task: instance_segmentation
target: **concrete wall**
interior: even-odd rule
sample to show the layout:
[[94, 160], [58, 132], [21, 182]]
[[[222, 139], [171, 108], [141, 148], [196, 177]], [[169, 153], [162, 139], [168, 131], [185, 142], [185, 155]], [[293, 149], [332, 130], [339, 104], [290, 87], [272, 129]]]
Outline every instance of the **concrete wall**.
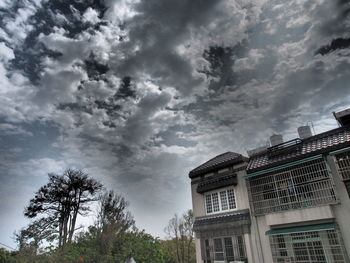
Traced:
[[345, 248], [349, 257], [350, 253], [350, 199], [344, 184], [341, 178], [341, 175], [337, 172], [335, 161], [333, 156], [327, 156], [327, 162], [331, 171], [336, 190], [337, 197], [339, 198], [339, 204], [335, 205], [332, 205], [333, 213], [340, 228], [342, 235], [342, 240], [343, 238]]
[[196, 256], [196, 262], [198, 263], [202, 263], [202, 258], [201, 251], [200, 240], [199, 238], [195, 238], [195, 242]]
[[[235, 193], [236, 202], [237, 210], [245, 209], [249, 208], [249, 202], [247, 189], [245, 180], [244, 176], [246, 175], [245, 169], [241, 171], [237, 172], [237, 185], [238, 186], [234, 187]], [[233, 167], [236, 169], [237, 169], [237, 167]]]
[[204, 195], [197, 193], [197, 189], [198, 183], [191, 185], [192, 199], [192, 204], [194, 217], [196, 217], [205, 216], [206, 214], [205, 210]]

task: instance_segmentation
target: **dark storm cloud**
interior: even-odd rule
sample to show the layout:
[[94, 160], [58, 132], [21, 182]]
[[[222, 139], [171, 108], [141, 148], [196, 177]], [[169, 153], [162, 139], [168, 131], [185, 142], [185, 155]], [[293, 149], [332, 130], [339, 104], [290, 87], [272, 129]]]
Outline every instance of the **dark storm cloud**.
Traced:
[[[116, 65], [116, 69], [127, 75], [136, 76], [142, 72], [146, 73], [157, 80], [159, 85], [171, 86], [185, 94], [191, 93], [191, 90], [199, 85], [204, 85], [203, 77], [196, 70], [191, 63], [191, 57], [185, 57], [176, 50], [180, 47], [186, 50], [191, 48], [191, 33], [192, 33], [207, 27], [220, 16], [224, 12], [220, 8], [223, 1], [159, 1], [154, 0], [150, 1], [141, 1], [135, 5], [135, 10], [138, 14], [125, 24], [125, 29], [129, 32], [128, 39], [123, 46], [128, 54], [126, 59], [120, 63]], [[212, 32], [205, 30], [206, 38], [211, 38], [211, 35], [215, 35], [220, 28], [220, 23], [227, 23], [223, 17], [222, 21], [218, 20]], [[220, 39], [215, 40], [220, 42]]]
[[[8, 152], [2, 163], [7, 165], [0, 170], [7, 196], [11, 195], [23, 176], [27, 176], [23, 189], [23, 196], [27, 197], [43, 183], [47, 172], [59, 172], [68, 166], [83, 168], [98, 179], [126, 196], [140, 225], [155, 234], [162, 235], [162, 229], [174, 212], [180, 212], [190, 207], [189, 185], [186, 175], [190, 169], [215, 155], [227, 151], [241, 152], [263, 144], [273, 132], [283, 132], [288, 139], [296, 136], [295, 128], [308, 120], [321, 119], [319, 131], [333, 126], [328, 113], [345, 105], [349, 98], [346, 85], [349, 81], [348, 13], [348, 1], [307, 0], [289, 1], [278, 0], [268, 1], [246, 0], [194, 1], [150, 0], [140, 1], [124, 0], [86, 1], [23, 1], [12, 4], [8, 1], [4, 4], [0, 36], [0, 114], [1, 118], [0, 133], [6, 141], [6, 147], [1, 152]], [[149, 216], [151, 210], [163, 215], [155, 220]], [[22, 206], [24, 198], [10, 201]]]

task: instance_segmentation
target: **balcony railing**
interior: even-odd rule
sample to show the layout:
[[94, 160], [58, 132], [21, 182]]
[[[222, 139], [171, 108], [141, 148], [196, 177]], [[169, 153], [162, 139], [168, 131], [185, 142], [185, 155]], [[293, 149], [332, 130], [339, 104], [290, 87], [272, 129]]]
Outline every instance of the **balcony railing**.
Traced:
[[317, 159], [263, 175], [253, 177], [248, 180], [248, 186], [254, 211], [254, 214], [258, 215], [308, 207], [312, 207], [332, 203], [336, 203], [337, 199], [333, 187], [333, 181], [329, 174], [325, 161], [322, 159]]

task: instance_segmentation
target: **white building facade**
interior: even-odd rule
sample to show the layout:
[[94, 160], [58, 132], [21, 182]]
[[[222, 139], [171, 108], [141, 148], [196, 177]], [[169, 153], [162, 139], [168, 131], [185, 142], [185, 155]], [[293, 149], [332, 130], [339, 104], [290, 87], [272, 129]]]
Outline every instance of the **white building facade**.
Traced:
[[230, 152], [219, 155], [191, 171], [188, 175], [191, 179], [193, 208], [195, 223], [197, 263], [204, 262], [208, 263], [231, 262], [280, 263], [349, 263], [350, 249], [350, 124], [342, 123], [341, 127], [321, 134], [301, 139], [297, 139], [270, 147], [247, 158], [239, 154]]

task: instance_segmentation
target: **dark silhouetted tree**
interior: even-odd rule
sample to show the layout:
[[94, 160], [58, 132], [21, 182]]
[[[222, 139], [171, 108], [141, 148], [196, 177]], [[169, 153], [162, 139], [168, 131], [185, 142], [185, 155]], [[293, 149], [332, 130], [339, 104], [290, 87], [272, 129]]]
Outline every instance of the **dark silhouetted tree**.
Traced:
[[89, 210], [90, 212], [89, 206], [90, 202], [98, 200], [97, 195], [102, 188], [102, 184], [101, 184], [80, 170], [68, 169], [61, 175], [51, 173], [49, 175], [49, 182], [43, 186], [35, 193], [35, 197], [31, 199], [29, 204], [25, 210], [25, 216], [29, 218], [36, 218], [41, 215], [42, 215], [47, 224], [45, 229], [55, 229], [58, 236], [58, 247], [63, 248], [67, 242], [71, 242], [74, 234], [77, 217], [79, 215], [86, 215]]

